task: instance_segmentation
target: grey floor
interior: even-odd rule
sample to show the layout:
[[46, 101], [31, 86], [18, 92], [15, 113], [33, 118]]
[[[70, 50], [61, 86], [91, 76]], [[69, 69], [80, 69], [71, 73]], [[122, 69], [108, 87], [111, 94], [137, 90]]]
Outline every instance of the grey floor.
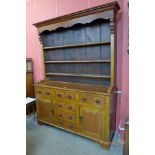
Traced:
[[[36, 121], [35, 122], [33, 116], [29, 116], [31, 117], [27, 117], [26, 122], [26, 155], [122, 155], [123, 149], [122, 145], [120, 144], [112, 144], [109, 150], [104, 149], [99, 145], [95, 142], [93, 141], [65, 131], [46, 125], [38, 125]], [[114, 138], [114, 142], [118, 142], [118, 138], [119, 139], [117, 134], [115, 134]]]

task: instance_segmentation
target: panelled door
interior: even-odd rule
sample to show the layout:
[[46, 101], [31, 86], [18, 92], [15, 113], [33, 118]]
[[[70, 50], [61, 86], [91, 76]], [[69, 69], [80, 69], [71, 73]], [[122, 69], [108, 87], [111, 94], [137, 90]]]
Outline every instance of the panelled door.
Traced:
[[44, 121], [50, 123], [54, 123], [54, 114], [53, 105], [51, 101], [46, 99], [41, 99], [43, 100], [37, 100], [37, 109], [38, 119], [42, 121]]
[[102, 133], [101, 134], [102, 128], [102, 118], [101, 111], [100, 109], [85, 105], [80, 105], [80, 122], [81, 132], [87, 135], [95, 138], [96, 137], [101, 137]]

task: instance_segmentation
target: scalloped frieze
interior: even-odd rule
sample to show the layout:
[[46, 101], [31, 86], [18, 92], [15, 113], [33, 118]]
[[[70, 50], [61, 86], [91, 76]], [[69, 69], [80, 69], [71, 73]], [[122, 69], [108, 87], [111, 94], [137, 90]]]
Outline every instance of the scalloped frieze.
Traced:
[[61, 27], [66, 28], [70, 27], [76, 24], [85, 24], [90, 23], [95, 20], [98, 19], [105, 19], [105, 20], [113, 18], [114, 14], [113, 10], [107, 10], [109, 11], [105, 11], [103, 12], [90, 15], [77, 18], [69, 20], [70, 21], [65, 21], [57, 23], [44, 26], [38, 28], [38, 32], [41, 33], [44, 31], [52, 31], [57, 29]]

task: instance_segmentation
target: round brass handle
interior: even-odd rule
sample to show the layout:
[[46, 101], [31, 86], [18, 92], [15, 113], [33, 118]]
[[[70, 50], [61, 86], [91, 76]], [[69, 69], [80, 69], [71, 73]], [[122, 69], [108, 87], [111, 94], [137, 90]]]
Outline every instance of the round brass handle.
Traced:
[[50, 95], [50, 93], [48, 92], [46, 92], [46, 95]]
[[61, 94], [57, 94], [58, 98], [59, 97], [63, 96]]
[[64, 123], [60, 122], [58, 123], [61, 125]]
[[100, 104], [100, 100], [98, 98], [96, 101], [97, 104]]
[[52, 114], [54, 111], [55, 110], [51, 110]]
[[80, 116], [80, 120], [83, 120], [85, 118], [82, 116]]
[[62, 117], [62, 114], [59, 114], [59, 117]]
[[62, 107], [62, 105], [60, 104], [57, 105], [60, 107]]
[[72, 99], [72, 95], [71, 97], [69, 94], [68, 99]]
[[82, 101], [86, 101], [87, 100], [84, 96], [82, 99]]
[[71, 129], [73, 129], [73, 126], [71, 125], [67, 126]]
[[72, 116], [67, 117], [70, 119], [72, 119]]
[[69, 108], [71, 111], [72, 107], [73, 106], [68, 106], [68, 110]]
[[39, 91], [37, 92], [40, 94], [43, 92]]

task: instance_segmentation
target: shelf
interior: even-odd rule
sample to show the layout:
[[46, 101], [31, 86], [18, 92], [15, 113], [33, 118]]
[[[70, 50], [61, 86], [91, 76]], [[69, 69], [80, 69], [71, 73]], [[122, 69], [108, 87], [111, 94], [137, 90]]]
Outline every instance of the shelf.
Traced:
[[51, 76], [71, 76], [76, 77], [74, 76], [78, 77], [82, 77], [95, 78], [108, 78], [109, 80], [110, 76], [95, 74], [78, 74], [64, 73], [46, 73], [46, 75]]
[[43, 61], [47, 64], [49, 64], [54, 63], [52, 64], [61, 63], [102, 63], [111, 62], [111, 60], [76, 60], [72, 61]]
[[86, 43], [80, 44], [68, 45], [56, 46], [46, 47], [42, 48], [45, 50], [52, 49], [67, 48], [71, 48], [78, 47], [91, 46], [104, 45], [110, 44], [112, 42], [98, 42], [94, 43]]

